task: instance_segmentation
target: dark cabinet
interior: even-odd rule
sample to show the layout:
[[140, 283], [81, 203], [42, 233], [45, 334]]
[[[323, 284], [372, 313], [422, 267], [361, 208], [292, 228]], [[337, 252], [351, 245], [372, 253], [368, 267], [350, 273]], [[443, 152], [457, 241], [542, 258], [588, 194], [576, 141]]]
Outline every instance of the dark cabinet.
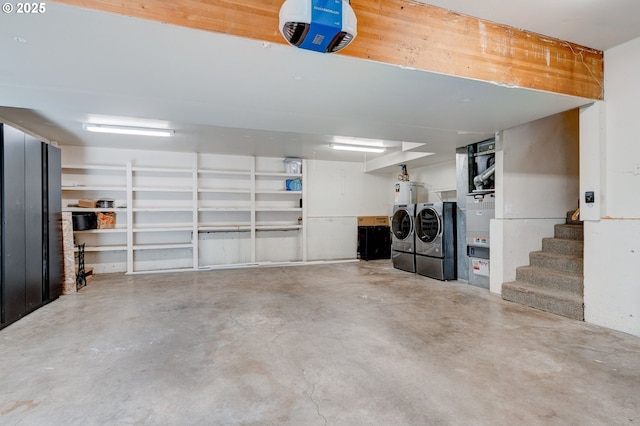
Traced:
[[25, 291], [26, 313], [40, 306], [44, 300], [43, 283], [44, 260], [43, 239], [43, 224], [46, 219], [43, 209], [44, 205], [43, 201], [42, 156], [42, 143], [31, 136], [25, 135], [24, 148], [24, 182], [25, 212], [24, 216], [25, 266]]
[[358, 251], [360, 259], [364, 260], [387, 259], [391, 258], [391, 232], [389, 226], [358, 226]]
[[0, 233], [0, 329], [59, 296], [61, 291], [62, 273], [61, 215], [60, 150], [5, 124], [0, 124], [0, 208], [1, 212]]
[[62, 219], [61, 168], [61, 152], [59, 148], [44, 144], [42, 148], [47, 160], [42, 162], [46, 167], [46, 173], [42, 173], [45, 181], [46, 195], [42, 196], [45, 201], [46, 220], [43, 224], [43, 235], [46, 235], [43, 245], [45, 249], [43, 268], [45, 269], [45, 299], [49, 301], [58, 298], [62, 293], [62, 284], [64, 272], [63, 265]]
[[2, 291], [3, 295], [2, 322], [7, 323], [14, 321], [25, 313], [26, 281], [25, 273], [26, 269], [25, 200], [25, 170], [24, 163], [25, 156], [24, 133], [3, 124], [2, 133], [2, 199], [2, 244], [3, 262]]

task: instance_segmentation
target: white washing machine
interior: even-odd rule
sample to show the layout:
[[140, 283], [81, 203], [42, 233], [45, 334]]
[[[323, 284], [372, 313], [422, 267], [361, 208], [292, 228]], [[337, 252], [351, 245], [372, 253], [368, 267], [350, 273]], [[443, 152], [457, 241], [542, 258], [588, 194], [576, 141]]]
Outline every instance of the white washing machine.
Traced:
[[399, 204], [394, 206], [391, 228], [392, 228], [392, 246], [391, 244], [393, 266], [398, 269], [410, 272], [415, 272], [415, 229], [414, 225], [415, 211], [416, 204]]
[[453, 280], [457, 278], [456, 263], [456, 203], [450, 202], [439, 202], [437, 203], [424, 203], [416, 205], [415, 228], [415, 256], [416, 270], [418, 274], [441, 280]]

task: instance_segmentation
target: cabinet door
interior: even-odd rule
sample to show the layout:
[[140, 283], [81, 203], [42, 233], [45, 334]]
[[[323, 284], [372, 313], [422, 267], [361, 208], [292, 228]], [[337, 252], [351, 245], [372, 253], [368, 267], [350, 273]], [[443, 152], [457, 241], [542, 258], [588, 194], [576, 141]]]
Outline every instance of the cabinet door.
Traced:
[[2, 170], [3, 192], [2, 211], [3, 231], [2, 250], [4, 257], [3, 279], [2, 283], [4, 295], [3, 306], [3, 322], [11, 322], [21, 317], [25, 312], [25, 302], [26, 298], [25, 287], [25, 171], [24, 133], [5, 125], [3, 129], [2, 154]]
[[4, 212], [3, 188], [5, 183], [4, 174], [4, 124], [0, 123], [0, 324], [5, 323], [4, 316], [4, 275], [3, 271], [4, 257]]
[[41, 142], [29, 135], [25, 135], [25, 166], [24, 170], [25, 180], [25, 268], [25, 275], [26, 311], [29, 312], [41, 305], [44, 300], [43, 295], [43, 276], [45, 269], [43, 261], [43, 230], [45, 223], [43, 219], [43, 197], [42, 174], [42, 151]]
[[61, 187], [61, 149], [46, 144], [46, 162], [42, 163], [46, 166], [46, 174], [45, 172], [47, 196], [46, 200], [47, 208], [46, 238], [47, 244], [46, 250], [47, 280], [48, 285], [46, 297], [47, 300], [52, 300], [60, 296], [62, 292], [63, 270], [62, 240]]

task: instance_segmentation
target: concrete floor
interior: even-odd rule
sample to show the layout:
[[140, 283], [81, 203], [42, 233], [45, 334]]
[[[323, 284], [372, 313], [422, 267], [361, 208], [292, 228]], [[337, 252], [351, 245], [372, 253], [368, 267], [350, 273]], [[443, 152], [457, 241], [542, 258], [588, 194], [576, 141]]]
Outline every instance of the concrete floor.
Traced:
[[218, 425], [235, 424], [258, 425], [618, 425], [640, 424], [640, 338], [529, 309], [504, 301], [482, 289], [455, 282], [440, 282], [393, 269], [387, 261], [137, 276], [99, 275], [77, 295], [65, 296], [0, 331], [0, 425]]

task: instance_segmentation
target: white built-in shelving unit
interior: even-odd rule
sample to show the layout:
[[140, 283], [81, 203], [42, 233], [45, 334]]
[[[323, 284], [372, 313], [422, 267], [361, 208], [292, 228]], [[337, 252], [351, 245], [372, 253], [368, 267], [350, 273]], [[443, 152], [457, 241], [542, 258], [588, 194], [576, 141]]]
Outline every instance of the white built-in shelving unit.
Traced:
[[[110, 252], [122, 263], [126, 263], [127, 273], [219, 268], [232, 266], [303, 262], [307, 260], [306, 239], [306, 211], [303, 201], [305, 194], [305, 164], [300, 174], [284, 173], [283, 158], [243, 157], [242, 167], [230, 169], [223, 160], [211, 155], [194, 154], [191, 168], [137, 166], [133, 161], [123, 165], [84, 164], [80, 165], [63, 165], [63, 211], [78, 212], [101, 212], [112, 211], [116, 213], [116, 228], [75, 231], [74, 236], [77, 244], [85, 243], [85, 252]], [[70, 207], [80, 199], [106, 199], [115, 199], [115, 209]], [[303, 182], [302, 191], [286, 190], [287, 179], [299, 179]]]
[[[192, 269], [196, 267], [197, 253], [196, 240], [192, 237], [197, 230], [194, 213], [195, 205], [195, 190], [194, 185], [196, 173], [195, 166], [188, 168], [164, 167], [146, 167], [134, 165], [127, 165], [130, 170], [130, 187], [128, 205], [131, 209], [132, 225], [129, 231], [127, 258], [127, 272], [142, 272], [160, 269]], [[174, 259], [167, 268], [162, 259]]]
[[[63, 211], [78, 212], [115, 212], [118, 225], [115, 229], [95, 229], [75, 232], [76, 241], [80, 244], [85, 243], [85, 252], [122, 252], [126, 250], [127, 244], [126, 234], [129, 221], [126, 208], [127, 190], [127, 166], [70, 164], [62, 166], [62, 191]], [[103, 198], [113, 199], [115, 208], [98, 208], [68, 207], [81, 199], [105, 199]]]

